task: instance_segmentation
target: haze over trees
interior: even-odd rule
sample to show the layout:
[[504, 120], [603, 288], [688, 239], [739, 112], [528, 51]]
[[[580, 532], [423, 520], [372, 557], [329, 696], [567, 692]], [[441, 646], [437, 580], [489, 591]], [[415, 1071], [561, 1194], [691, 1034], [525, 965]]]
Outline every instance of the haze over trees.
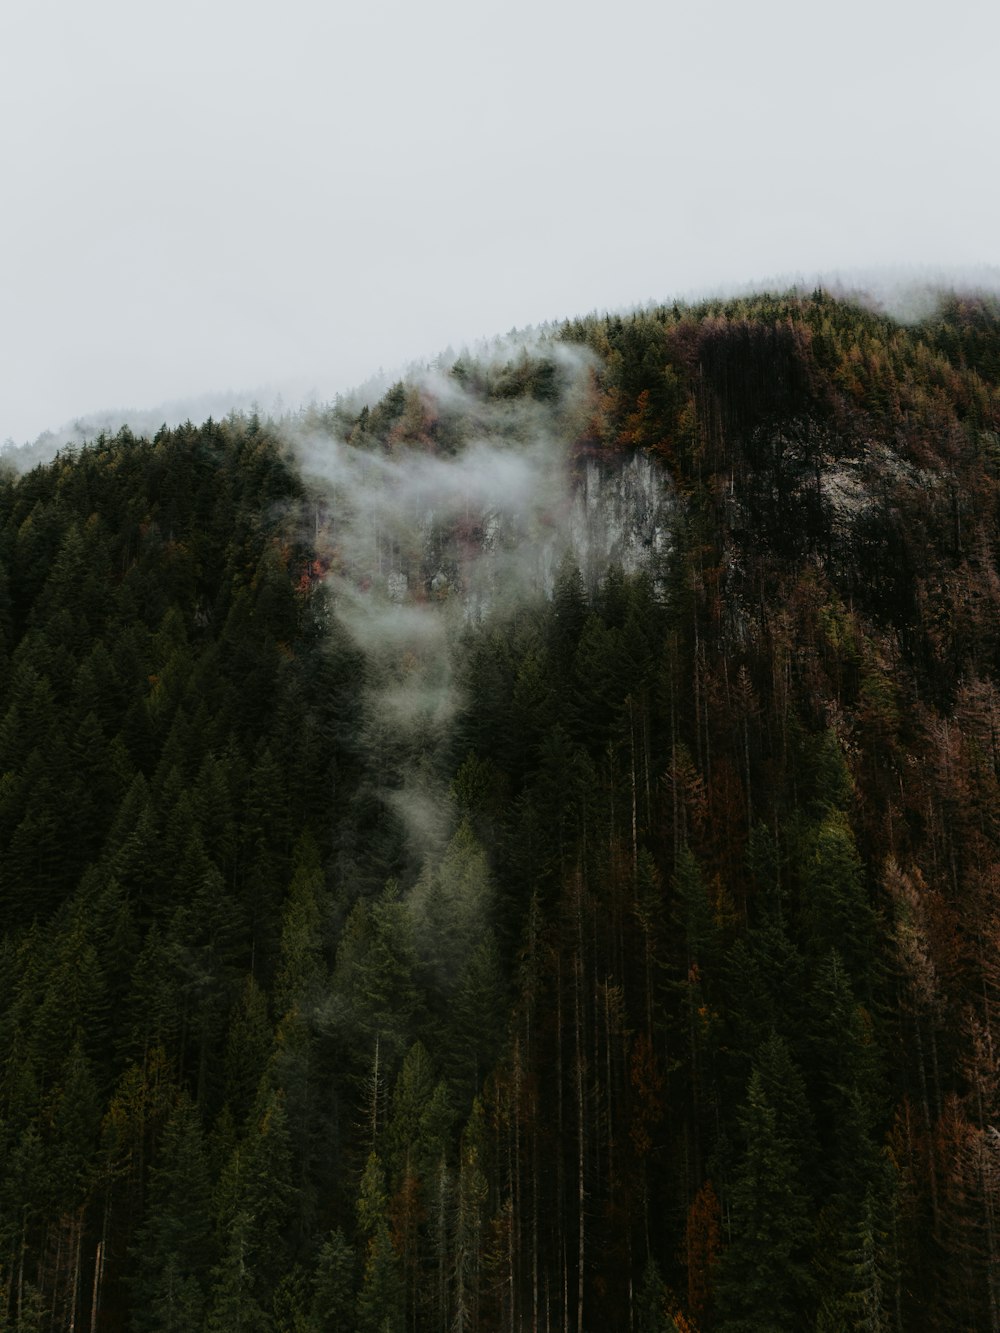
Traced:
[[[414, 1333], [549, 1331], [1000, 1330], [1000, 311], [992, 300], [954, 297], [912, 326], [817, 291], [578, 320], [493, 360], [466, 360], [363, 408], [343, 402], [280, 424], [239, 416], [137, 439], [123, 430], [0, 486], [0, 1329]], [[661, 479], [663, 508], [646, 556], [601, 567], [572, 510], [574, 479], [614, 481], [638, 459]]]

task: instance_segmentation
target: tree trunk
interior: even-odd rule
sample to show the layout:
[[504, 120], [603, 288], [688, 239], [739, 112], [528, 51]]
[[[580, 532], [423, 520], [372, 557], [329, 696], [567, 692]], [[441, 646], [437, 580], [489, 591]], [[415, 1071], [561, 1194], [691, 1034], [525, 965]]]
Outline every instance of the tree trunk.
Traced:
[[929, 1181], [933, 1221], [933, 1231], [936, 1240], [940, 1240], [940, 1214], [938, 1192], [936, 1153], [933, 1126], [931, 1122], [926, 1073], [926, 1064], [923, 1049], [919, 1018], [914, 1015], [914, 1027], [917, 1047], [921, 1102], [928, 1139], [928, 1155]]

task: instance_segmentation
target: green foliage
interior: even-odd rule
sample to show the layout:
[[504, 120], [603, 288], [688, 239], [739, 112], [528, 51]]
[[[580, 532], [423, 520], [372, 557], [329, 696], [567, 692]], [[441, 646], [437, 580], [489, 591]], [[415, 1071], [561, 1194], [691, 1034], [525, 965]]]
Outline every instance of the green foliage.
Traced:
[[404, 1292], [397, 1261], [387, 1227], [383, 1221], [369, 1241], [363, 1280], [357, 1303], [357, 1321], [355, 1325], [359, 1333], [404, 1333], [405, 1325]]
[[411, 1173], [426, 1184], [431, 1181], [442, 1155], [447, 1151], [452, 1114], [449, 1108], [446, 1086], [436, 1078], [426, 1049], [421, 1042], [416, 1042], [407, 1053], [394, 1087], [386, 1135], [387, 1154], [394, 1180], [399, 1181], [406, 1173]]
[[315, 842], [309, 840], [298, 848], [296, 871], [293, 876], [283, 914], [280, 960], [274, 988], [274, 1000], [277, 1013], [284, 1013], [294, 1006], [307, 1010], [319, 1002], [325, 978], [325, 970], [323, 962], [320, 905], [324, 898], [324, 879]]
[[813, 1284], [808, 1267], [810, 1201], [806, 1187], [805, 1168], [811, 1130], [803, 1080], [780, 1037], [766, 1042], [750, 1077], [739, 1125], [745, 1146], [732, 1187], [733, 1236], [723, 1260], [719, 1299], [723, 1314], [721, 1327], [726, 1333], [763, 1328], [786, 1329], [808, 1326]]
[[204, 1312], [212, 1259], [211, 1182], [209, 1163], [197, 1111], [183, 1090], [165, 1125], [158, 1153], [158, 1164], [151, 1169], [147, 1216], [136, 1237], [135, 1327], [147, 1333], [177, 1333], [200, 1325]]
[[718, 933], [706, 886], [697, 861], [686, 843], [678, 852], [677, 867], [672, 878], [672, 885], [675, 907], [674, 914], [682, 932], [686, 947], [688, 964], [710, 965], [716, 960]]
[[384, 1059], [398, 1061], [414, 1036], [424, 1007], [417, 983], [418, 964], [411, 917], [406, 904], [401, 901], [398, 886], [390, 883], [373, 905], [360, 900], [351, 912], [341, 937], [331, 982], [331, 997], [339, 1007], [338, 1022], [348, 1042], [367, 1057], [378, 1039], [382, 1045]]
[[863, 870], [849, 822], [840, 813], [834, 813], [804, 831], [801, 844], [799, 871], [801, 878], [802, 911], [809, 940], [819, 956], [824, 956], [832, 947], [840, 952], [861, 993], [870, 995], [875, 939], [875, 919], [862, 878]]
[[449, 842], [438, 866], [426, 868], [415, 888], [409, 904], [416, 944], [424, 960], [436, 971], [444, 987], [448, 988], [450, 979], [461, 974], [461, 969], [481, 932], [492, 916], [494, 895], [486, 852], [476, 838], [468, 821], [464, 819]]
[[342, 1230], [338, 1229], [327, 1238], [319, 1254], [314, 1282], [311, 1309], [312, 1326], [316, 1333], [344, 1333], [353, 1326], [355, 1307], [354, 1280], [354, 1253], [347, 1241]]
[[667, 1292], [658, 1267], [651, 1255], [647, 1260], [643, 1273], [637, 1301], [637, 1327], [640, 1333], [675, 1333], [676, 1325], [667, 1311]]

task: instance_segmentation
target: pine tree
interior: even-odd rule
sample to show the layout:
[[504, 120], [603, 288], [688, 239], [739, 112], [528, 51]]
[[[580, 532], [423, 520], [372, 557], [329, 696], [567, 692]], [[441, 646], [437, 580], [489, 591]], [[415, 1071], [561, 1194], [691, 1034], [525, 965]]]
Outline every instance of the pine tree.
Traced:
[[324, 1243], [319, 1255], [314, 1279], [311, 1317], [314, 1333], [350, 1333], [355, 1325], [356, 1302], [354, 1276], [355, 1260], [354, 1251], [348, 1243], [342, 1230], [338, 1229], [331, 1234]]
[[134, 1325], [138, 1333], [181, 1333], [199, 1327], [205, 1310], [209, 1271], [212, 1265], [211, 1190], [209, 1168], [199, 1116], [187, 1093], [182, 1090], [165, 1124], [155, 1164], [151, 1172], [144, 1221], [137, 1234], [135, 1248]]
[[402, 1276], [390, 1236], [388, 1217], [388, 1199], [383, 1168], [375, 1152], [369, 1155], [360, 1185], [357, 1203], [359, 1233], [366, 1243], [364, 1274], [357, 1304], [357, 1326], [359, 1333], [403, 1333], [405, 1326], [405, 1296]]
[[802, 1079], [783, 1041], [775, 1036], [765, 1043], [748, 1082], [746, 1101], [739, 1120], [745, 1149], [734, 1178], [731, 1201], [732, 1236], [720, 1262], [718, 1297], [723, 1333], [747, 1333], [765, 1328], [794, 1330], [808, 1325], [812, 1315], [812, 1282], [808, 1268], [811, 1203], [805, 1184], [805, 1160], [810, 1137], [809, 1115]]
[[486, 1215], [485, 1207], [488, 1194], [488, 1182], [485, 1172], [485, 1128], [483, 1107], [478, 1098], [474, 1101], [472, 1112], [463, 1134], [456, 1191], [454, 1231], [452, 1243], [454, 1274], [454, 1327], [457, 1333], [467, 1333], [478, 1325], [481, 1290], [481, 1263]]
[[863, 883], [862, 868], [853, 835], [845, 817], [839, 813], [832, 813], [808, 832], [804, 841], [801, 866], [803, 911], [815, 950], [823, 958], [832, 947], [840, 952], [861, 996], [868, 997], [873, 981], [875, 918]]

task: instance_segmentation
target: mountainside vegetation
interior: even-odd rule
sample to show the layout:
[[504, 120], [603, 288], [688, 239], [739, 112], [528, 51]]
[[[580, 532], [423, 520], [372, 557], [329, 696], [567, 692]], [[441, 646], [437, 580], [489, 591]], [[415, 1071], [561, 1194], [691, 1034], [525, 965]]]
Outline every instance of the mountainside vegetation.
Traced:
[[[280, 424], [242, 415], [138, 439], [123, 430], [0, 483], [0, 1330], [165, 1333], [541, 1333], [736, 1333], [1000, 1329], [1000, 307], [988, 297], [943, 297], [935, 313], [910, 326], [818, 290], [576, 320], [493, 359], [467, 357], [364, 408], [348, 399]], [[461, 613], [461, 561], [487, 541], [481, 515], [433, 537], [452, 582], [430, 581], [415, 554], [386, 612], [455, 613], [443, 684], [414, 650], [373, 652], [345, 608], [365, 588], [335, 487], [304, 462], [303, 440], [338, 439], [375, 463], [457, 457], [491, 420], [508, 422], [513, 450], [543, 415], [571, 482], [590, 466], [610, 475], [637, 452], [654, 461], [674, 497], [669, 556], [654, 567], [585, 572], [565, 550], [540, 595]], [[407, 679], [449, 704], [396, 723]], [[431, 797], [416, 836], [414, 792]]]

